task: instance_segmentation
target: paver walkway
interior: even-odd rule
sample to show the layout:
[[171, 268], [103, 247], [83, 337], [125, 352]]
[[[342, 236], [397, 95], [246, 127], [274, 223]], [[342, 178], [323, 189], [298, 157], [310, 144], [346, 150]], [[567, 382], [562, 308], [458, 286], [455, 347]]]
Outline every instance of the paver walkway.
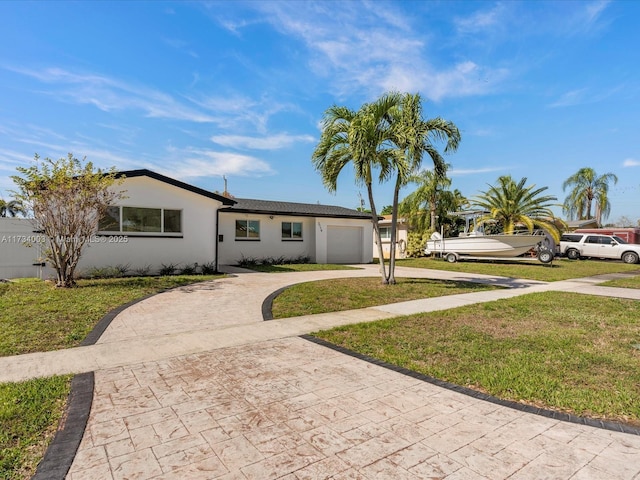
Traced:
[[493, 300], [537, 291], [560, 290], [640, 298], [640, 291], [596, 286], [605, 278], [546, 283], [428, 270], [397, 268], [397, 276], [469, 279], [507, 285], [515, 288], [414, 301], [354, 311], [262, 322], [262, 302], [271, 292], [290, 283], [323, 278], [377, 275], [373, 265], [362, 270], [279, 274], [241, 273], [234, 277], [170, 291], [139, 303], [120, 313], [95, 346], [0, 360], [0, 380], [65, 372], [96, 371], [93, 405], [83, 439], [67, 479], [288, 479], [503, 479], [640, 479], [640, 436], [562, 422], [475, 399], [337, 352], [298, 337], [302, 333], [336, 325]]

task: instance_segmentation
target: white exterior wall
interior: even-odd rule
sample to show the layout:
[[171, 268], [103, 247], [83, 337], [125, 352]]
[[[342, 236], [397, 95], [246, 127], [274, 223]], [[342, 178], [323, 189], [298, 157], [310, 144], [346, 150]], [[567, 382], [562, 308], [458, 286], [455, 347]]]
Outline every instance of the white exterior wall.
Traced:
[[[219, 264], [224, 265], [234, 265], [239, 263], [243, 257], [257, 259], [284, 257], [286, 259], [293, 259], [304, 256], [309, 257], [311, 262], [316, 262], [316, 242], [314, 228], [314, 218], [306, 217], [227, 212], [219, 212], [219, 234], [223, 237], [219, 245]], [[260, 220], [260, 240], [235, 240], [235, 220]], [[296, 240], [282, 240], [282, 222], [302, 222], [302, 241]]]
[[109, 243], [119, 238], [105, 236], [97, 238], [104, 243], [92, 243], [85, 249], [77, 269], [81, 273], [95, 267], [113, 267], [117, 265], [129, 265], [131, 269], [151, 267], [151, 273], [155, 273], [162, 265], [175, 264], [182, 266], [196, 263], [201, 264], [215, 261], [216, 209], [222, 206], [221, 202], [148, 177], [129, 177], [116, 189], [125, 191], [126, 198], [117, 203], [124, 206], [175, 209], [182, 210], [182, 238], [174, 238], [157, 234], [139, 234], [130, 232], [122, 233], [128, 241]]
[[[372, 259], [372, 226], [370, 220], [293, 216], [227, 212], [219, 212], [219, 233], [223, 236], [223, 240], [219, 244], [219, 264], [224, 265], [236, 265], [244, 258], [262, 259], [283, 257], [287, 259], [294, 259], [301, 256], [307, 256], [313, 263], [327, 263], [328, 253], [327, 235], [329, 226], [357, 227], [362, 229], [362, 257], [349, 263], [370, 263]], [[236, 219], [245, 220], [260, 220], [260, 240], [235, 240], [235, 223]], [[281, 226], [283, 222], [301, 222], [303, 226], [303, 241], [282, 241]]]

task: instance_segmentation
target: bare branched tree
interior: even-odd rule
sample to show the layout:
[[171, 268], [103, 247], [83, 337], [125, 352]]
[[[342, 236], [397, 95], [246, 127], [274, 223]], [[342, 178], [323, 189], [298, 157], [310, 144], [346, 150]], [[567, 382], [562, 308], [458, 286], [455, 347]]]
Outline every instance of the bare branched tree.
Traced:
[[15, 197], [33, 216], [35, 226], [47, 239], [46, 257], [56, 271], [56, 287], [71, 287], [75, 285], [75, 271], [84, 247], [95, 238], [99, 221], [105, 214], [108, 207], [123, 196], [123, 192], [116, 191], [112, 187], [119, 182], [113, 169], [105, 172], [100, 169], [94, 169], [93, 163], [77, 159], [70, 153], [67, 158], [62, 158], [56, 161], [46, 158], [42, 161], [36, 153], [33, 166], [16, 168], [23, 175], [10, 177], [18, 187]]

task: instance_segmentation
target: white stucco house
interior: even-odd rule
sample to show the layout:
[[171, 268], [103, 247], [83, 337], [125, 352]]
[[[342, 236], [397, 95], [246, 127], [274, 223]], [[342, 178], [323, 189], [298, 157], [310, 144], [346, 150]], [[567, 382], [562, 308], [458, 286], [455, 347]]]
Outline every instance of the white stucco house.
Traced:
[[[148, 170], [143, 169], [119, 172], [124, 181], [115, 188], [124, 191], [125, 197], [109, 209], [108, 216], [101, 222], [97, 235], [85, 249], [79, 264], [78, 272], [124, 264], [131, 269], [157, 271], [163, 265], [183, 266], [196, 264], [236, 265], [244, 258], [282, 258], [291, 259], [305, 257], [316, 263], [368, 263], [372, 261], [372, 225], [368, 214], [337, 206], [229, 198]], [[40, 260], [38, 249], [21, 246], [23, 269], [13, 263], [9, 269], [7, 256], [0, 255], [0, 279], [16, 276], [34, 276]], [[4, 219], [0, 224], [0, 241], [9, 231], [9, 222], [13, 231], [29, 234], [34, 231], [28, 219]], [[25, 269], [34, 273], [24, 274]]]

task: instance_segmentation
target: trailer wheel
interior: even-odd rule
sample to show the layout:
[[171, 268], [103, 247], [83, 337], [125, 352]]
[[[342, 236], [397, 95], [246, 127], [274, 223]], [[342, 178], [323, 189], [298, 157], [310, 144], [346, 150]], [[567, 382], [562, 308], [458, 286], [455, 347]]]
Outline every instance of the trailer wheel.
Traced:
[[454, 253], [449, 253], [445, 255], [445, 260], [449, 263], [456, 263], [458, 259], [458, 256]]
[[546, 248], [540, 248], [538, 252], [537, 257], [540, 262], [544, 264], [548, 264], [549, 263], [553, 260], [554, 256], [552, 251]]

